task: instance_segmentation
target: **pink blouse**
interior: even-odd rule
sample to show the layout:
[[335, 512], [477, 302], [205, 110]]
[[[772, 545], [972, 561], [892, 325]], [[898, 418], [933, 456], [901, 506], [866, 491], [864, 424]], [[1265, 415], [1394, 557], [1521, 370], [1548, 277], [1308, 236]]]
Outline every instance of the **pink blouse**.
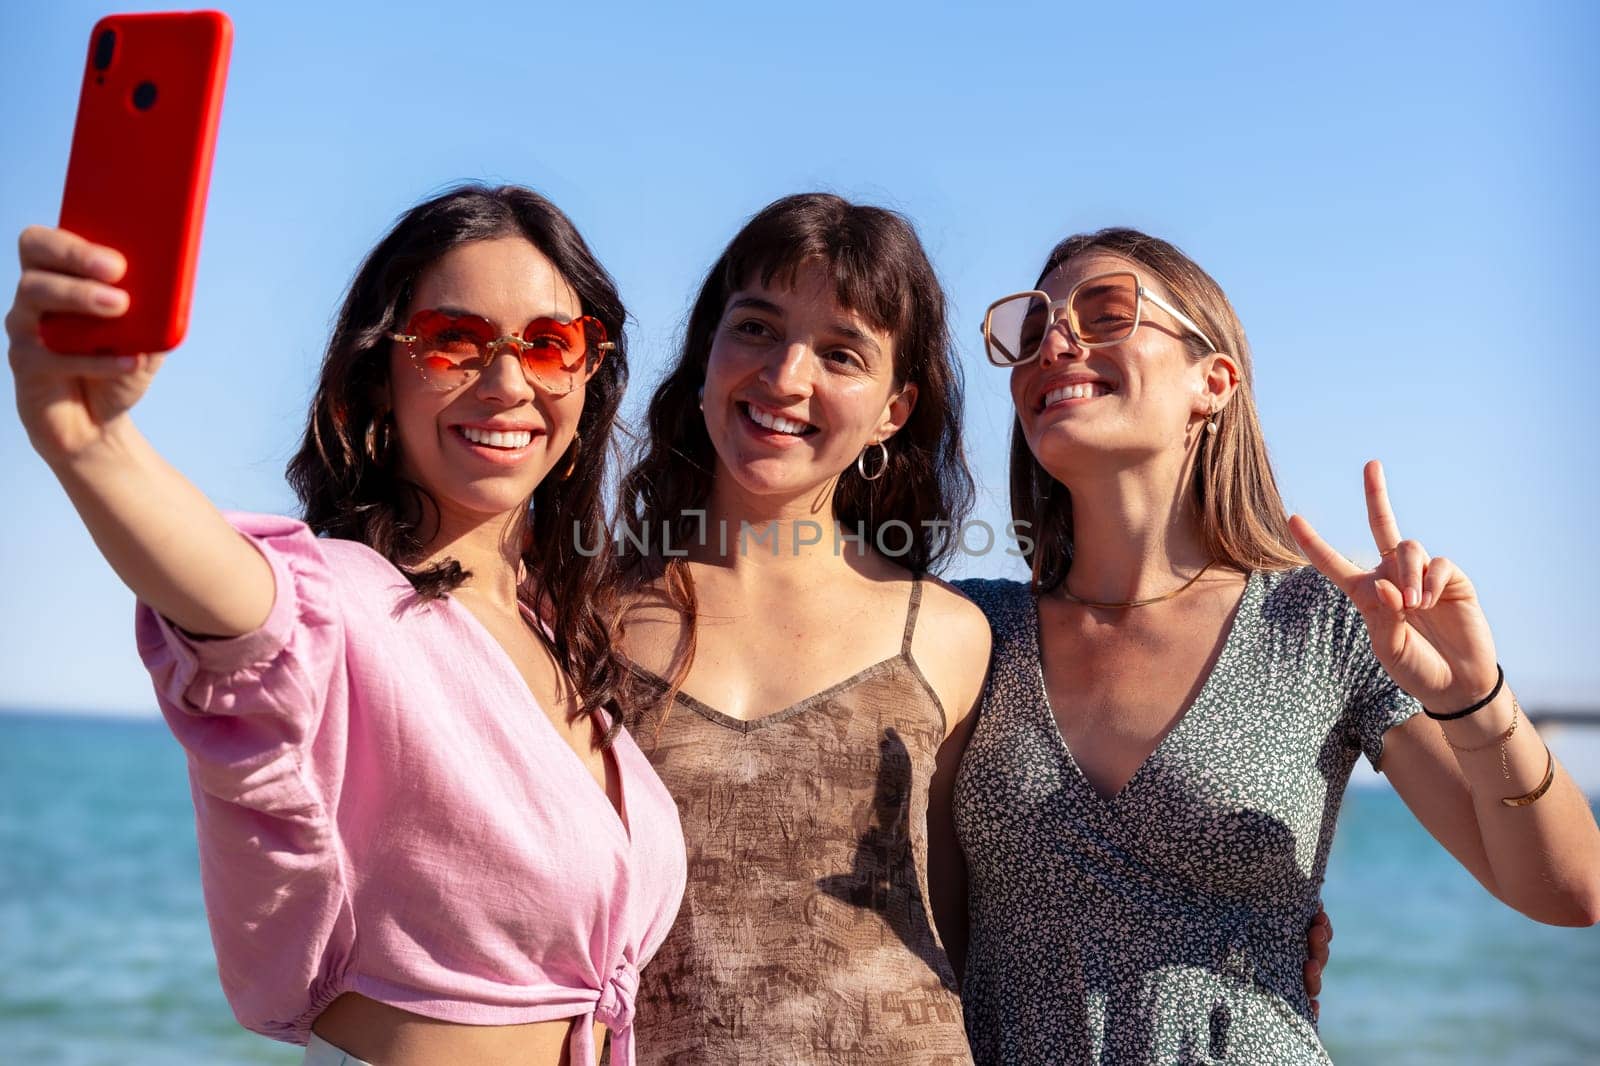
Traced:
[[268, 1036], [304, 1045], [316, 1016], [344, 991], [429, 1017], [464, 1024], [499, 1025], [578, 1017], [571, 1044], [574, 1064], [595, 1062], [592, 1022], [603, 1022], [613, 1033], [613, 1062], [633, 1064], [632, 1019], [639, 974], [672, 925], [685, 884], [685, 852], [675, 804], [627, 732], [612, 746], [622, 787], [625, 822], [537, 704], [512, 660], [465, 607], [448, 598], [420, 604], [402, 573], [362, 543], [317, 538], [300, 521], [235, 513], [228, 518], [269, 560], [277, 589], [272, 612], [260, 630], [227, 640], [192, 640], [144, 604], [137, 610], [138, 645], [167, 721], [188, 757], [196, 815], [202, 881], [223, 989], [241, 1025]]

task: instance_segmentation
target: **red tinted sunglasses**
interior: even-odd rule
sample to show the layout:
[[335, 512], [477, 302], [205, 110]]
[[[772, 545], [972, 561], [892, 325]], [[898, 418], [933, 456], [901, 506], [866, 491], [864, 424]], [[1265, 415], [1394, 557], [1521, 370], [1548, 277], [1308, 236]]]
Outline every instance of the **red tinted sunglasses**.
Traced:
[[516, 352], [527, 381], [537, 388], [563, 396], [590, 377], [607, 352], [615, 348], [600, 320], [588, 315], [564, 323], [546, 316], [531, 320], [518, 334], [499, 335], [495, 326], [482, 316], [427, 309], [414, 313], [404, 331], [388, 334], [394, 340], [405, 344], [425, 383], [439, 391], [452, 391], [476, 380], [507, 345]]

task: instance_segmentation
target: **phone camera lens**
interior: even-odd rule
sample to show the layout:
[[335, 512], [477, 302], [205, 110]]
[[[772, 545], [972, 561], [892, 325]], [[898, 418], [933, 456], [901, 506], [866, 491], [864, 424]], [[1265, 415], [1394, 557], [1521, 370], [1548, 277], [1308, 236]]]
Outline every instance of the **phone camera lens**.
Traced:
[[133, 95], [133, 103], [136, 108], [141, 111], [149, 110], [154, 104], [157, 96], [157, 86], [152, 82], [146, 81], [140, 83], [135, 89]]
[[112, 60], [116, 43], [116, 32], [108, 29], [102, 32], [97, 38], [93, 61], [94, 68], [98, 71], [104, 71], [108, 69]]

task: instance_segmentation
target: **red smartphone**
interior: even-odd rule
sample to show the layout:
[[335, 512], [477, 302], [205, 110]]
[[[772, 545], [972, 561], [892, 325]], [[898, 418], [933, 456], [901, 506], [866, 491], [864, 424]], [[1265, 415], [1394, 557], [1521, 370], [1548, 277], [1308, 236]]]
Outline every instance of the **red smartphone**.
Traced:
[[206, 197], [232, 39], [232, 23], [219, 11], [108, 15], [92, 31], [59, 221], [62, 228], [123, 253], [129, 266], [119, 285], [131, 296], [127, 313], [112, 320], [72, 314], [46, 314], [41, 322], [41, 338], [55, 352], [97, 355], [125, 355], [168, 351], [179, 344], [186, 333]]

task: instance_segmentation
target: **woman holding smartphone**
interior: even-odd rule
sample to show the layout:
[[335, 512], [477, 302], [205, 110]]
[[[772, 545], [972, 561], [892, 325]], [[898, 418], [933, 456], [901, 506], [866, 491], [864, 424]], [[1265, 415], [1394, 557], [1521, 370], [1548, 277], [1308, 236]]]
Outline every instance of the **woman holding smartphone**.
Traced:
[[1365, 473], [1369, 516], [1380, 563], [1369, 571], [1339, 556], [1300, 518], [1289, 520], [1277, 492], [1254, 406], [1252, 365], [1242, 327], [1217, 282], [1168, 242], [1117, 228], [1061, 241], [1030, 291], [996, 301], [983, 322], [990, 361], [1010, 369], [1015, 413], [1011, 470], [1013, 517], [1029, 525], [1033, 582], [964, 582], [993, 625], [996, 656], [982, 712], [959, 772], [955, 816], [970, 869], [972, 932], [963, 999], [978, 1063], [1149, 1062], [1326, 1063], [1301, 978], [1301, 933], [1315, 907], [1340, 802], [1355, 759], [1362, 754], [1386, 774], [1425, 827], [1496, 897], [1537, 921], [1581, 926], [1600, 920], [1600, 836], [1588, 805], [1520, 711], [1472, 587], [1460, 568], [1401, 535], [1375, 462]]
[[609, 560], [574, 548], [605, 539], [597, 485], [626, 374], [622, 305], [613, 284], [564, 214], [528, 189], [467, 186], [420, 205], [402, 217], [358, 269], [330, 341], [304, 441], [289, 470], [305, 519], [221, 513], [141, 437], [130, 416], [163, 360], [56, 355], [39, 342], [41, 315], [117, 316], [127, 309], [121, 256], [61, 230], [32, 228], [21, 236], [22, 277], [7, 326], [19, 411], [33, 445], [58, 477], [107, 560], [139, 599], [138, 638], [164, 714], [190, 760], [205, 894], [224, 990], [244, 1026], [309, 1047], [306, 1062], [409, 1064], [492, 1061], [593, 1064], [599, 1026], [611, 1028], [614, 1063], [632, 1063], [632, 1013], [639, 972], [671, 925], [685, 879], [682, 840], [673, 803], [619, 721]]

